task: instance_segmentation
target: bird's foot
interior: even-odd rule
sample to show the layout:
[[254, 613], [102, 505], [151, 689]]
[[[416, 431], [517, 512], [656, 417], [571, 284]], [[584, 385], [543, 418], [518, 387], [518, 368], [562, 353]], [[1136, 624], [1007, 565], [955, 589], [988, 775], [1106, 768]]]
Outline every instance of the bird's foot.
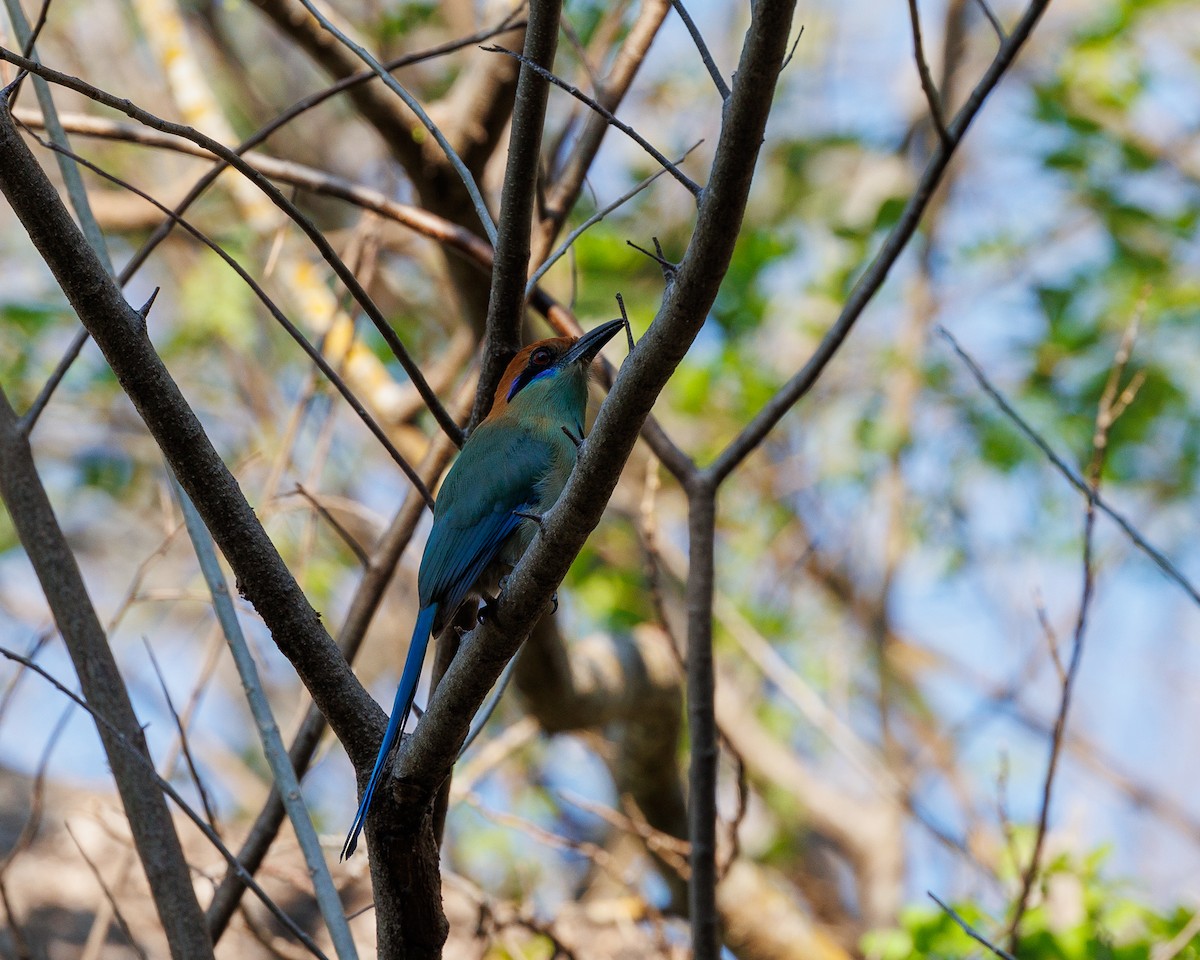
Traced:
[[577, 436], [565, 425], [561, 426], [562, 431], [572, 442], [577, 448], [582, 445], [583, 439], [581, 436]]
[[557, 592], [556, 590], [555, 592], [551, 594], [550, 600], [552, 604], [552, 615], [556, 613], [559, 607], [559, 602]]
[[[514, 515], [533, 522], [541, 529], [543, 524], [543, 516], [540, 514], [518, 511], [514, 511]], [[503, 589], [503, 581], [500, 588]]]

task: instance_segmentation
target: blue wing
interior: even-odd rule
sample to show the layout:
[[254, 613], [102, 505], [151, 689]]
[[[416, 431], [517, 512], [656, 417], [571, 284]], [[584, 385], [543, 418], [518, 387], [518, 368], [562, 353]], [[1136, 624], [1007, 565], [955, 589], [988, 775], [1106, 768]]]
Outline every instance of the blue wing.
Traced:
[[423, 557], [417, 584], [422, 605], [439, 602], [444, 616], [450, 616], [499, 554], [505, 543], [524, 521], [518, 514], [537, 508], [539, 486], [546, 476], [551, 456], [549, 445], [502, 422], [486, 422], [478, 428], [449, 473], [438, 498], [433, 527]]

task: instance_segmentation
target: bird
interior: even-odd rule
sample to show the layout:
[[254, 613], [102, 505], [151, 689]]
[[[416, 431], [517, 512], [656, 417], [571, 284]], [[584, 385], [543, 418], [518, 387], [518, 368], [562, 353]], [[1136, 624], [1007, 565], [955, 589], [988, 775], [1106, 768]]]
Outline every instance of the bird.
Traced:
[[418, 614], [383, 741], [340, 856], [343, 861], [353, 855], [389, 756], [405, 726], [412, 707], [429, 638], [437, 635], [471, 594], [489, 598], [488, 590], [515, 565], [530, 544], [545, 514], [554, 506], [575, 464], [586, 410], [588, 374], [592, 360], [627, 321], [617, 318], [578, 336], [542, 339], [521, 349], [509, 364], [497, 388], [490, 413], [469, 436], [444, 481], [435, 505], [433, 523], [418, 572]]

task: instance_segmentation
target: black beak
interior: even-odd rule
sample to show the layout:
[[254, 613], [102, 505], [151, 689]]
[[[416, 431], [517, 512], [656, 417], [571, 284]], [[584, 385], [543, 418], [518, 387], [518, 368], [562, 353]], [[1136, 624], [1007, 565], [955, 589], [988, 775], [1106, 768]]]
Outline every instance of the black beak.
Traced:
[[560, 362], [563, 367], [577, 362], [585, 364], [590, 364], [610, 339], [621, 329], [625, 326], [625, 319], [616, 319], [607, 322], [589, 331], [580, 337], [564, 356]]

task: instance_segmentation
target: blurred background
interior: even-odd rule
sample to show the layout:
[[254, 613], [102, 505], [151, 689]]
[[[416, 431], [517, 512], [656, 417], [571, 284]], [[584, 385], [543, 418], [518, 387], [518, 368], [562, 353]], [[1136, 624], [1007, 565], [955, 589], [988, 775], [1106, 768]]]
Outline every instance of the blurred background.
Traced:
[[[946, 328], [1024, 419], [1079, 476], [1091, 461], [1097, 409], [1123, 338], [1133, 346], [1120, 383], [1135, 386], [1108, 434], [1101, 495], [1151, 545], [1195, 583], [1200, 403], [1200, 7], [1193, 3], [1056, 0], [972, 127], [912, 242], [821, 381], [722, 490], [718, 515], [716, 637], [724, 753], [720, 807], [739, 860], [770, 872], [770, 886], [826, 956], [964, 956], [981, 951], [925, 894], [932, 891], [1000, 943], [1035, 841], [1052, 735], [1081, 612], [1085, 499], [987, 394], [938, 328]], [[917, 76], [906, 4], [810, 2], [796, 10], [803, 34], [784, 72], [733, 265], [709, 321], [654, 410], [669, 435], [702, 464], [712, 458], [809, 357], [911, 195], [938, 138]], [[1183, 936], [1200, 898], [1200, 612], [1195, 598], [1103, 514], [1094, 529], [1094, 587], [1022, 956], [1197, 956], [1200, 938]], [[157, 761], [184, 795], [237, 839], [264, 802], [271, 778], [155, 446], [94, 345], [85, 346], [31, 436], [38, 466], [90, 589]], [[226, 264], [177, 230], [126, 285], [135, 305], [160, 286], [150, 336], [325, 623], [341, 622], [363, 570], [347, 538], [368, 552], [412, 489], [388, 457]], [[599, 926], [643, 925], [671, 905], [671, 870], [646, 852], [612, 769], [623, 734], [609, 726], [549, 733], [511, 690], [458, 771], [444, 850], [445, 867], [478, 894], [525, 910], [532, 925], [458, 949], [547, 957], [554, 944], [536, 926], [582, 917]], [[38, 48], [42, 61], [232, 144], [329, 80], [298, 43], [247, 2], [54, 0]], [[13, 851], [41, 775], [48, 791], [37, 837], [6, 862], [12, 956], [23, 938], [53, 956], [76, 956], [107, 900], [62, 825], [93, 851], [124, 849], [110, 774], [91, 720], [42, 679], [0, 666], [0, 841]], [[358, 319], [298, 230], [227, 173], [188, 213], [318, 341], [406, 455], [419, 461], [437, 428], [374, 329]], [[570, 649], [652, 633], [678, 645], [687, 557], [686, 498], [641, 444], [606, 515], [562, 587], [556, 625]], [[353, 204], [293, 185], [296, 200], [348, 259], [447, 404], [472, 385], [476, 332], [464, 319], [464, 287], [430, 238]], [[681, 255], [695, 220], [693, 198], [663, 176], [582, 235], [541, 282], [588, 327], [615, 315], [620, 292], [637, 334], [653, 319], [664, 285], [658, 266], [627, 243]], [[706, 175], [720, 125], [720, 100], [678, 16], [667, 15], [618, 113], [670, 157], [697, 179]], [[10, 210], [0, 205], [0, 383], [18, 411], [32, 403], [80, 326]], [[278, 130], [261, 151], [411, 204], [423, 194], [355, 104], [337, 96]], [[60, 89], [54, 98], [70, 130], [87, 116], [109, 122], [104, 138], [72, 133], [78, 152], [169, 205], [178, 201], [210, 162], [133, 140], [126, 120]], [[499, 5], [338, 0], [334, 12], [384, 59], [465, 35], [503, 20]], [[7, 514], [0, 515], [0, 639], [74, 688], [74, 672]], [[919, 5], [930, 66], [951, 112], [968, 96], [1000, 42], [980, 2], [936, 0]], [[590, 90], [648, 5], [567, 0], [556, 72]], [[389, 705], [410, 632], [424, 518], [354, 665], [379, 702]], [[331, 859], [356, 806], [353, 771], [341, 747], [328, 737], [303, 784]], [[593, 162], [569, 228], [655, 171], [652, 159], [613, 131]], [[85, 171], [96, 214], [120, 267], [162, 219], [155, 208]], [[309, 702], [249, 604], [238, 605], [285, 737]], [[455, 92], [489, 54], [473, 45], [398, 73], [407, 87], [451, 116]], [[695, 0], [688, 5], [726, 77], [734, 72], [748, 6]], [[551, 93], [544, 166], [555, 171], [580, 134], [587, 110], [557, 90]], [[303, 902], [305, 877], [286, 827], [271, 879]], [[99, 867], [136, 917], [138, 894], [113, 857]], [[335, 874], [346, 888], [369, 900], [363, 861]], [[94, 956], [126, 956], [128, 939], [108, 926]], [[483, 184], [497, 198], [504, 157], [502, 137]], [[224, 867], [199, 846], [197, 890]], [[644, 950], [679, 950], [668, 922]], [[670, 753], [684, 770], [687, 742], [664, 728]], [[1009, 26], [1024, 8], [998, 0], [989, 9]], [[185, 725], [194, 771], [180, 758], [177, 712]], [[66, 881], [34, 885], [48, 861]]]

